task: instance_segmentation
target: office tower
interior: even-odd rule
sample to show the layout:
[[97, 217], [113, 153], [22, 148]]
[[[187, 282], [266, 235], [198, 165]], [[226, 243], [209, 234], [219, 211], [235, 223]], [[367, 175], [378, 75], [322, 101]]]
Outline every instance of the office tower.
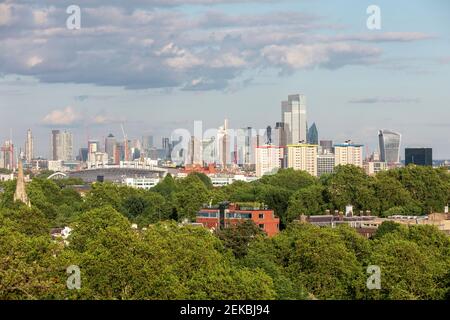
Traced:
[[309, 128], [308, 133], [308, 141], [306, 141], [310, 144], [318, 145], [319, 144], [318, 131], [317, 127], [315, 123], [313, 123], [313, 125]]
[[230, 158], [231, 154], [230, 145], [230, 138], [228, 132], [228, 121], [229, 120], [225, 119], [224, 124], [224, 126], [219, 127], [217, 137], [219, 162], [222, 167], [222, 168], [226, 168], [229, 163], [230, 165]]
[[23, 165], [22, 160], [18, 159], [18, 174], [15, 193], [14, 194], [14, 202], [19, 201], [25, 204], [29, 207], [31, 207], [31, 204], [26, 192], [26, 188], [23, 169]]
[[[142, 148], [141, 150], [143, 154], [147, 157], [149, 157], [150, 151], [154, 146], [154, 137], [151, 135], [146, 135], [142, 137]], [[163, 148], [164, 150], [164, 145]]]
[[320, 144], [321, 150], [323, 154], [330, 153], [334, 153], [333, 145], [333, 141], [331, 140], [320, 140]]
[[59, 130], [52, 130], [52, 161], [69, 161], [73, 160], [73, 137], [72, 133], [66, 131], [62, 132]]
[[334, 172], [335, 162], [335, 157], [333, 153], [321, 153], [323, 154], [318, 154], [317, 159], [317, 174], [319, 177], [324, 174], [329, 174]]
[[272, 130], [271, 126], [267, 126], [265, 133], [265, 144], [270, 145], [272, 144]]
[[350, 142], [347, 142], [342, 144], [338, 144], [334, 146], [335, 154], [335, 166], [344, 165], [353, 165], [359, 167], [363, 167], [363, 145], [358, 144], [354, 144]]
[[80, 148], [79, 153], [79, 157], [78, 155], [79, 161], [83, 162], [87, 162], [88, 158], [88, 148]]
[[306, 99], [304, 95], [297, 94], [288, 96], [288, 101], [283, 101], [281, 106], [282, 112], [282, 121], [285, 125], [286, 136], [287, 144], [291, 144], [304, 143], [307, 141], [307, 130], [308, 132], [307, 124]]
[[185, 161], [185, 165], [196, 165], [201, 166], [203, 165], [202, 152], [202, 141], [201, 141], [197, 138], [193, 136], [192, 136], [189, 142], [188, 151], [188, 156]]
[[210, 165], [215, 163], [217, 158], [216, 139], [215, 137], [211, 137], [210, 139], [204, 139], [202, 142], [202, 155], [203, 165], [206, 166]]
[[265, 146], [260, 146], [256, 148], [256, 174], [258, 178], [266, 174], [276, 173], [276, 171], [282, 167], [284, 152], [282, 147], [270, 145], [263, 145]]
[[400, 163], [400, 154], [401, 134], [388, 130], [380, 130], [378, 134], [379, 139], [380, 160], [389, 164], [396, 164]]
[[318, 149], [318, 145], [304, 144], [294, 144], [287, 146], [288, 150], [288, 160], [287, 167], [296, 170], [302, 170], [307, 172], [313, 176], [318, 176], [318, 168], [317, 164], [318, 160], [317, 157]]
[[406, 166], [410, 164], [418, 165], [423, 166], [432, 166], [433, 164], [433, 157], [432, 148], [406, 148], [405, 151], [405, 164]]
[[14, 146], [12, 140], [8, 140], [4, 142], [4, 144], [1, 149], [2, 160], [0, 164], [1, 164], [0, 168], [4, 168], [10, 170], [14, 170], [15, 168]]
[[27, 132], [27, 136], [25, 146], [25, 157], [27, 164], [31, 164], [32, 160], [34, 157], [34, 146], [33, 137], [31, 129], [30, 128]]
[[105, 152], [108, 156], [108, 162], [110, 163], [114, 163], [115, 150], [117, 142], [117, 140], [114, 136], [113, 134], [110, 134], [106, 137], [105, 142]]
[[284, 124], [283, 122], [277, 122], [275, 127], [276, 128], [272, 130], [272, 143], [277, 146], [286, 147], [287, 144], [286, 139]]
[[100, 152], [100, 144], [98, 140], [89, 140], [88, 143], [88, 162], [95, 162], [95, 154], [98, 152]]

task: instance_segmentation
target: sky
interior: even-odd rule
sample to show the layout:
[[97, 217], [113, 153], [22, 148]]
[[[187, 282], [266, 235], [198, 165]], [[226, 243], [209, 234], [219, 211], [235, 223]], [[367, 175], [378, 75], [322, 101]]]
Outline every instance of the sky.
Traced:
[[[379, 129], [390, 129], [402, 133], [404, 147], [433, 147], [435, 159], [450, 159], [450, 4], [447, 0], [415, 1], [357, 0], [276, 0], [131, 0], [127, 1], [85, 0], [8, 0], [0, 2], [0, 141], [9, 139], [11, 132], [17, 148], [23, 147], [27, 129], [32, 128], [35, 137], [36, 155], [49, 156], [51, 129], [67, 129], [74, 133], [76, 148], [83, 147], [88, 139], [102, 139], [110, 133], [122, 137], [121, 123], [130, 139], [153, 134], [157, 140], [178, 128], [192, 129], [194, 120], [203, 121], [203, 129], [216, 128], [227, 118], [231, 128], [251, 127], [264, 128], [281, 120], [280, 103], [290, 94], [302, 93], [307, 97], [308, 124], [317, 123], [320, 139], [331, 139], [338, 143], [349, 139], [366, 145], [370, 152], [377, 149], [377, 133]], [[66, 28], [67, 7], [73, 3], [81, 8], [81, 27], [78, 31]], [[371, 4], [380, 7], [381, 26], [379, 30], [369, 30], [366, 23], [370, 15], [366, 11]]]

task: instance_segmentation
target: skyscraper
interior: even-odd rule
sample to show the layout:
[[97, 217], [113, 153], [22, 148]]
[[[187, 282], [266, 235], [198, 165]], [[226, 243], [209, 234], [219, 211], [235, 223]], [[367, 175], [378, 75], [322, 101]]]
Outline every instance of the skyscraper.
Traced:
[[288, 96], [288, 101], [283, 101], [281, 106], [282, 112], [282, 122], [285, 124], [284, 127], [285, 128], [287, 144], [296, 144], [301, 142], [304, 143], [307, 141], [307, 134], [308, 130], [307, 125], [306, 99], [304, 95], [297, 94]]
[[310, 144], [318, 145], [319, 143], [318, 130], [316, 124], [317, 123], [313, 123], [313, 125], [309, 128], [308, 133], [308, 137], [307, 142]]
[[[151, 135], [146, 135], [142, 137], [142, 150], [146, 157], [149, 157], [150, 154], [150, 150], [154, 147], [154, 137]], [[164, 150], [164, 146], [163, 144], [163, 148]], [[163, 143], [164, 145], [164, 140]]]
[[62, 132], [59, 130], [53, 130], [52, 133], [52, 160], [57, 161], [59, 160], [64, 161], [69, 161], [73, 160], [73, 134], [67, 131]]
[[109, 134], [107, 138], [105, 140], [105, 152], [108, 156], [108, 159], [109, 163], [114, 163], [115, 150], [117, 141], [113, 134]]
[[14, 170], [15, 168], [14, 146], [14, 145], [11, 140], [7, 140], [1, 148], [1, 160], [0, 167], [3, 168], [10, 170]]
[[27, 132], [27, 137], [25, 145], [25, 157], [27, 164], [31, 164], [32, 160], [34, 157], [34, 146], [33, 137], [31, 129], [30, 128]]
[[400, 154], [401, 134], [388, 130], [380, 130], [378, 134], [379, 138], [380, 160], [389, 164], [396, 164], [400, 163]]

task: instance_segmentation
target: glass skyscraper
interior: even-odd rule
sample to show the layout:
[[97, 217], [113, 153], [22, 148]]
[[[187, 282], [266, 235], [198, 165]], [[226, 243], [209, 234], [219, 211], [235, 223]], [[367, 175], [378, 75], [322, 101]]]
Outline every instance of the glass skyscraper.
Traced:
[[388, 130], [379, 130], [379, 142], [380, 156], [380, 160], [389, 164], [395, 164], [400, 163], [400, 152], [401, 138], [401, 134]]
[[301, 141], [305, 143], [307, 140], [307, 135], [308, 131], [307, 124], [306, 99], [304, 95], [297, 94], [288, 96], [288, 101], [282, 101], [282, 122], [285, 124], [284, 127], [286, 134], [287, 139], [287, 144], [297, 144]]

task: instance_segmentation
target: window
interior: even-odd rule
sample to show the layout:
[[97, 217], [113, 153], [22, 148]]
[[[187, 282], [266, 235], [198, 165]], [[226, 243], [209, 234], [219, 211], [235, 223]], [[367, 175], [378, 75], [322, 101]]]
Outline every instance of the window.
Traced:
[[259, 214], [259, 219], [264, 219], [264, 214]]
[[265, 225], [263, 224], [259, 224], [259, 228], [263, 230], [265, 229]]

